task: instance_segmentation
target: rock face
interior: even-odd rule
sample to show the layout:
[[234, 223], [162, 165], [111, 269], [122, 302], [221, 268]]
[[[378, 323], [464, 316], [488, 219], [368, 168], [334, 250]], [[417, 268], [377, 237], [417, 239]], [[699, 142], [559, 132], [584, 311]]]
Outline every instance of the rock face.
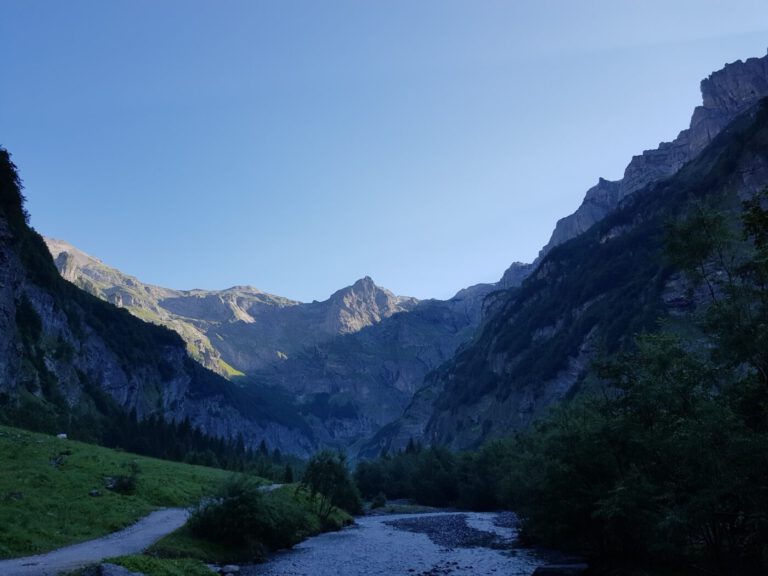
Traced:
[[533, 268], [533, 264], [528, 263], [514, 262], [504, 273], [500, 281], [493, 287], [497, 289], [507, 289], [517, 287], [519, 287], [531, 272]]
[[738, 116], [768, 95], [768, 56], [728, 64], [701, 82], [702, 105], [694, 109], [689, 128], [680, 132], [674, 141], [660, 144], [657, 149], [645, 151], [640, 155], [634, 156], [626, 168], [622, 179], [614, 182], [600, 178], [597, 184], [588, 191], [582, 204], [576, 212], [558, 221], [549, 242], [540, 252], [539, 259], [546, 255], [551, 249], [583, 233], [618, 207], [624, 199], [653, 182], [657, 182], [674, 174], [686, 163], [696, 156], [728, 125]]
[[426, 376], [425, 383], [416, 393], [400, 419], [384, 428], [362, 447], [361, 453], [372, 456], [384, 449], [399, 448], [410, 438], [460, 449], [476, 446], [491, 437], [511, 434], [547, 413], [550, 407], [590, 384], [585, 378], [597, 351], [610, 352], [630, 344], [635, 333], [655, 328], [659, 317], [690, 313], [701, 299], [665, 261], [660, 231], [673, 218], [709, 196], [719, 199], [717, 205], [738, 206], [768, 184], [768, 104], [758, 98], [768, 95], [768, 57], [728, 65], [702, 82], [704, 105], [696, 109], [690, 130], [686, 130], [672, 143], [634, 158], [621, 182], [601, 180], [589, 191], [581, 208], [573, 215], [561, 221], [551, 240], [519, 288], [488, 294], [484, 300], [485, 314], [472, 342], [460, 347], [454, 357]]
[[223, 290], [176, 290], [150, 285], [109, 266], [62, 240], [45, 238], [47, 245], [62, 276], [94, 295], [119, 307], [123, 307], [139, 318], [171, 328], [184, 338], [191, 355], [205, 366], [225, 376], [237, 376], [278, 362], [309, 345], [318, 343], [338, 335], [353, 333], [398, 313], [412, 309], [419, 301], [413, 298], [397, 296], [375, 285], [371, 278], [366, 277], [335, 293], [326, 301], [306, 304], [266, 293], [249, 286], [237, 286]]
[[415, 298], [396, 296], [389, 291], [378, 287], [371, 278], [366, 276], [351, 286], [338, 291], [331, 296], [326, 307], [325, 316], [325, 332], [332, 335], [353, 333], [372, 325], [399, 312], [410, 310], [419, 302]]
[[269, 368], [253, 372], [252, 377], [257, 381], [286, 389], [300, 404], [303, 413], [311, 424], [320, 442], [325, 445], [343, 447], [354, 453], [362, 440], [377, 432], [381, 427], [398, 418], [424, 380], [425, 375], [453, 356], [457, 348], [470, 339], [479, 320], [479, 300], [466, 300], [460, 295], [448, 301], [423, 301], [407, 312], [397, 314], [350, 334], [345, 334], [308, 348]]
[[[453, 356], [458, 346], [469, 340], [479, 322], [484, 298], [499, 287], [494, 284], [478, 285], [461, 291], [449, 301], [423, 300], [393, 295], [366, 277], [338, 291], [322, 302], [300, 303], [242, 286], [220, 291], [181, 291], [148, 285], [109, 266], [61, 240], [46, 239], [61, 275], [97, 296], [127, 309], [134, 315], [174, 329], [186, 340], [189, 352], [203, 364], [238, 377], [240, 385], [276, 387], [285, 392], [278, 401], [296, 408], [312, 431], [316, 443], [353, 450], [360, 440], [377, 432], [380, 427], [399, 417], [426, 374]], [[205, 424], [222, 433], [218, 420]]]
[[298, 302], [265, 293], [248, 286], [237, 286], [220, 291], [191, 290], [187, 291], [173, 290], [144, 283], [138, 279], [105, 264], [100, 260], [61, 240], [45, 238], [47, 246], [62, 277], [101, 299], [127, 310], [142, 320], [165, 326], [175, 331], [185, 340], [189, 353], [204, 366], [224, 376], [230, 377], [238, 374], [237, 370], [225, 361], [210, 339], [211, 328], [236, 322], [253, 323], [263, 309], [294, 307]]
[[[145, 323], [81, 290], [60, 277], [42, 238], [27, 225], [16, 171], [7, 152], [0, 149], [0, 386], [1, 408], [6, 415], [18, 409], [27, 414], [55, 414], [65, 403], [72, 411], [98, 412], [101, 393], [125, 411], [135, 411], [140, 420], [156, 414], [173, 421], [187, 419], [208, 434], [233, 439], [242, 434], [246, 442], [255, 446], [263, 439], [285, 451], [307, 453], [315, 447], [305, 426], [280, 421], [265, 411], [255, 396], [244, 393], [228, 381], [205, 369], [189, 358], [178, 335], [164, 328]], [[66, 273], [71, 273], [74, 259], [62, 259]]]
[[146, 284], [59, 240], [45, 239], [62, 276], [100, 298], [130, 311], [133, 315], [173, 329], [186, 340], [188, 352], [203, 365], [237, 380], [242, 386], [268, 386], [285, 392], [278, 401], [296, 408], [310, 428], [316, 443], [353, 450], [366, 438], [400, 416], [427, 373], [452, 357], [458, 347], [470, 340], [481, 319], [487, 296], [518, 285], [530, 270], [530, 265], [513, 264], [498, 284], [481, 284], [464, 289], [448, 301], [431, 300], [423, 301], [395, 295], [365, 277], [320, 302], [302, 303], [264, 293], [253, 287], [239, 286], [220, 291], [180, 291]]
[[[669, 219], [682, 216], [696, 203], [715, 197], [722, 205], [735, 206], [765, 187], [768, 175], [768, 101], [727, 127], [701, 154], [670, 179], [646, 187], [588, 231], [548, 253], [518, 291], [509, 294], [486, 321], [474, 342], [429, 376], [404, 414], [403, 427], [420, 430], [423, 441], [461, 448], [476, 446], [490, 437], [510, 434], [545, 414], [551, 406], [576, 393], [581, 386], [589, 386], [589, 368], [598, 351], [611, 353], [631, 344], [634, 334], [656, 328], [659, 317], [683, 313], [679, 302], [684, 301], [689, 313], [696, 305], [696, 294], [680, 284], [680, 275], [665, 265], [663, 241], [658, 233]], [[386, 435], [369, 449], [386, 446]]]

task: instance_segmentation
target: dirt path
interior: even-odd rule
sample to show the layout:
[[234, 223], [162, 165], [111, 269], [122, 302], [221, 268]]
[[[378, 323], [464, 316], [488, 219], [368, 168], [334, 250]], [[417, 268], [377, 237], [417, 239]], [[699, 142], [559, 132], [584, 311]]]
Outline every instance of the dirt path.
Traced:
[[123, 555], [139, 553], [164, 536], [182, 526], [188, 518], [189, 512], [184, 509], [164, 509], [153, 512], [128, 528], [101, 538], [65, 547], [45, 554], [8, 560], [0, 560], [0, 574], [4, 576], [53, 576], [63, 571], [72, 570], [85, 565], [98, 562], [106, 558]]

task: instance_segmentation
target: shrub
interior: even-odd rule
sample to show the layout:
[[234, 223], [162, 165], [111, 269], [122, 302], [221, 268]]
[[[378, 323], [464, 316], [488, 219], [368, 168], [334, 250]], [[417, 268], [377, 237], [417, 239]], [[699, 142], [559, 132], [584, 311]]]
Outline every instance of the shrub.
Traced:
[[385, 494], [383, 492], [379, 492], [373, 499], [371, 504], [371, 508], [374, 509], [381, 508], [385, 506], [387, 501]]
[[129, 473], [108, 478], [107, 483], [107, 488], [120, 494], [127, 495], [131, 495], [135, 493], [137, 488], [140, 469], [136, 462], [128, 463]]
[[316, 510], [318, 515], [323, 522], [327, 522], [334, 507], [338, 507], [352, 514], [359, 514], [362, 510], [362, 502], [357, 488], [353, 482], [346, 465], [346, 457], [342, 454], [324, 450], [312, 457], [308, 463], [302, 479], [301, 487], [308, 490], [312, 499], [316, 502]]
[[189, 526], [194, 535], [226, 546], [237, 548], [246, 548], [254, 556], [261, 556], [267, 551], [291, 546], [300, 541], [312, 523], [309, 513], [296, 501], [276, 493], [264, 494], [254, 480], [243, 475], [232, 479], [223, 486], [215, 499], [199, 506], [190, 519]]

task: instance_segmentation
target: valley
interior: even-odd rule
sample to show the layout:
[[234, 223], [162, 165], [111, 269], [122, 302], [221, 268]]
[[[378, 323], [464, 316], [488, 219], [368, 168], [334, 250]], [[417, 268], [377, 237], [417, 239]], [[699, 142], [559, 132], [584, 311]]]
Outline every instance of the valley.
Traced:
[[[768, 566], [768, 55], [732, 61], [702, 76], [698, 106], [676, 93], [689, 70], [667, 62], [709, 62], [712, 54], [730, 54], [697, 29], [695, 39], [664, 36], [658, 13], [638, 4], [638, 14], [577, 10], [556, 39], [541, 35], [573, 8], [564, 2], [528, 31], [518, 25], [540, 4], [522, 3], [495, 35], [497, 5], [462, 21], [441, 45], [426, 28], [446, 25], [431, 11], [422, 28], [407, 29], [364, 4], [356, 7], [377, 25], [359, 32], [335, 9], [310, 14], [250, 4], [212, 12], [204, 0], [158, 18], [142, 11], [132, 28], [101, 6], [97, 51], [77, 52], [92, 39], [82, 30], [36, 60], [35, 74], [15, 72], [17, 86], [37, 85], [35, 96], [10, 97], [26, 114], [7, 146], [0, 146], [0, 574], [35, 576], [481, 575], [568, 576], [764, 576]], [[631, 156], [619, 178], [584, 179], [579, 166], [607, 166], [661, 125], [674, 138]], [[545, 236], [533, 211], [579, 205]], [[646, 13], [661, 36], [640, 42], [626, 24]], [[671, 111], [644, 126], [640, 111], [666, 99]], [[74, 93], [45, 86], [57, 63]], [[49, 39], [29, 23], [47, 19], [17, 6], [38, 44]], [[79, 113], [84, 125], [56, 131], [55, 115], [69, 121]], [[261, 277], [302, 299], [262, 291]], [[75, 30], [81, 14], [74, 8], [61, 30]], [[663, 57], [644, 69], [631, 67], [663, 49]], [[714, 34], [726, 44], [757, 33]], [[367, 274], [387, 283], [421, 296], [397, 295]], [[550, 186], [584, 188], [583, 198]], [[133, 218], [128, 234], [114, 217]], [[497, 281], [473, 283], [476, 270]], [[643, 76], [665, 82], [649, 90]]]

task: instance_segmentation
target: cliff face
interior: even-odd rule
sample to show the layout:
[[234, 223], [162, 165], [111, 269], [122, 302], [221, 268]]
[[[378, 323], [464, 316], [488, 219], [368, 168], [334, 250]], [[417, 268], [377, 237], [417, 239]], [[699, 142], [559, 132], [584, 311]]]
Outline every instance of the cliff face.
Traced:
[[377, 323], [395, 314], [412, 309], [419, 301], [413, 298], [397, 296], [375, 284], [371, 278], [366, 277], [336, 292], [327, 301], [303, 303], [266, 293], [249, 286], [237, 286], [223, 290], [175, 290], [147, 284], [108, 265], [62, 240], [46, 238], [46, 243], [62, 276], [92, 294], [130, 312], [143, 320], [165, 326], [177, 332], [186, 342], [190, 354], [207, 368], [229, 377], [267, 367], [304, 348], [343, 334], [350, 334]]
[[484, 300], [484, 314], [473, 341], [459, 348], [454, 357], [426, 376], [425, 385], [417, 390], [402, 417], [380, 431], [360, 449], [364, 455], [374, 456], [383, 448], [402, 448], [409, 438], [460, 448], [475, 446], [490, 437], [507, 434], [528, 425], [554, 405], [578, 391], [597, 353], [621, 349], [638, 331], [654, 328], [659, 317], [685, 313], [697, 303], [679, 273], [666, 268], [661, 238], [665, 223], [687, 211], [693, 203], [705, 201], [731, 209], [768, 184], [768, 114], [761, 99], [768, 95], [768, 56], [731, 64], [702, 81], [703, 104], [695, 109], [690, 126], [673, 141], [633, 158], [621, 181], [600, 180], [587, 193], [581, 208], [561, 221], [534, 265], [513, 265], [504, 277], [511, 278], [524, 271], [517, 288], [488, 293]]
[[[298, 412], [300, 420], [309, 426], [317, 443], [355, 451], [360, 442], [400, 416], [427, 373], [451, 358], [459, 346], [471, 340], [489, 296], [518, 285], [530, 271], [530, 265], [514, 263], [498, 284], [479, 284], [462, 290], [448, 301], [422, 300], [395, 295], [366, 277], [336, 292], [323, 302], [299, 303], [243, 285], [220, 291], [180, 291], [145, 284], [62, 241], [46, 239], [60, 273], [95, 296], [124, 308], [137, 317], [174, 329], [186, 342], [189, 353], [204, 365], [237, 380], [237, 384], [247, 389], [267, 386], [284, 392], [279, 401], [284, 407]], [[230, 415], [206, 424], [215, 430], [234, 418]]]
[[0, 149], [0, 397], [0, 409], [7, 415], [21, 413], [55, 415], [66, 407], [72, 414], [99, 414], [97, 393], [103, 393], [122, 409], [135, 412], [140, 419], [156, 414], [177, 422], [186, 418], [208, 434], [230, 438], [242, 433], [249, 444], [257, 445], [262, 439], [286, 451], [308, 453], [315, 444], [302, 421], [290, 422], [271, 417], [255, 396], [244, 393], [222, 378], [202, 368], [188, 357], [182, 340], [174, 333], [164, 328], [147, 324], [123, 311], [84, 292], [60, 277], [41, 237], [27, 226], [17, 175], [7, 152]]
[[725, 210], [733, 210], [768, 184], [768, 101], [762, 101], [726, 128], [694, 159], [672, 177], [634, 192], [620, 207], [583, 234], [549, 251], [518, 291], [508, 292], [472, 343], [458, 352], [456, 356], [427, 377], [426, 384], [415, 396], [399, 427], [392, 427], [368, 446], [369, 454], [408, 433], [427, 442], [462, 448], [475, 446], [490, 437], [509, 434], [545, 414], [549, 407], [577, 392], [589, 372], [590, 363], [599, 351], [610, 353], [629, 345], [637, 332], [655, 329], [659, 318], [695, 308], [697, 298], [665, 258], [662, 232], [669, 221], [680, 218], [701, 202]]
[[657, 149], [646, 151], [634, 157], [626, 168], [622, 179], [614, 182], [600, 178], [597, 184], [588, 191], [582, 204], [575, 213], [559, 220], [549, 242], [540, 252], [539, 260], [556, 246], [580, 235], [617, 208], [623, 200], [649, 184], [660, 181], [673, 175], [686, 163], [696, 156], [728, 125], [738, 116], [768, 95], [768, 56], [728, 64], [701, 82], [702, 104], [694, 109], [689, 128], [680, 132], [676, 139], [668, 143], [661, 143]]

